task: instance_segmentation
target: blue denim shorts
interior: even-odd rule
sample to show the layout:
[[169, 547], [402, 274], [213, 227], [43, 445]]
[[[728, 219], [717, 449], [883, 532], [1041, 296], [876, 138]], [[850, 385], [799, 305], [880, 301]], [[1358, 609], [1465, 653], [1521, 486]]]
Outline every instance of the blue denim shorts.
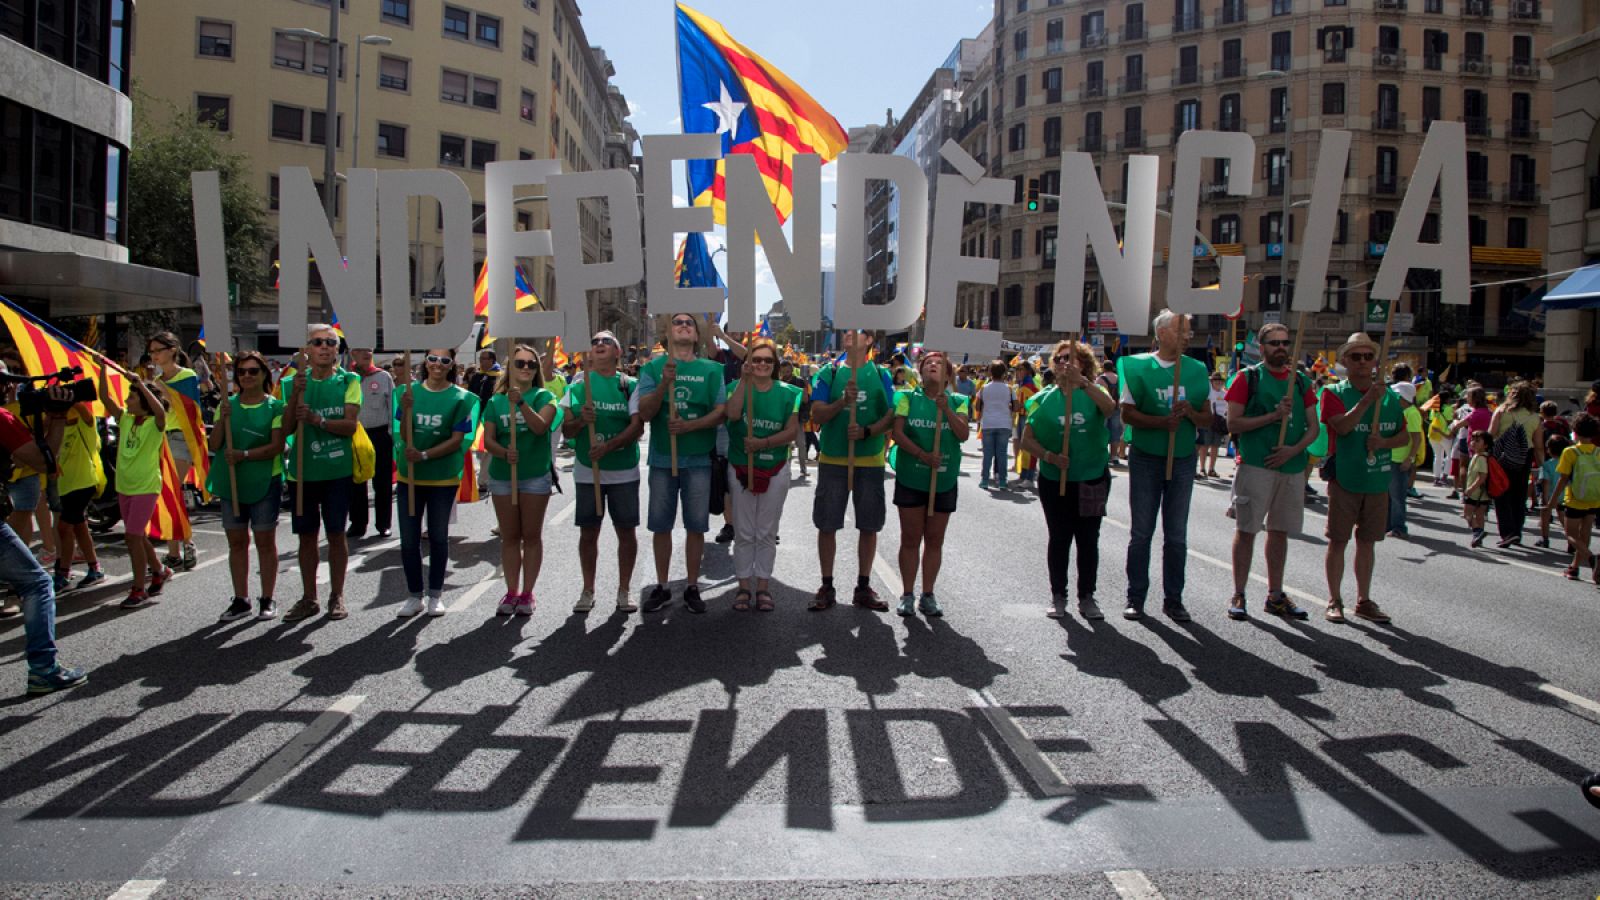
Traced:
[[8, 484], [7, 489], [10, 499], [15, 510], [21, 512], [32, 512], [36, 510], [40, 499], [41, 491], [41, 476], [35, 474], [21, 478]]
[[[519, 479], [517, 483], [518, 494], [545, 495], [550, 495], [554, 492], [552, 478], [548, 475]], [[491, 496], [510, 496], [512, 483], [509, 479], [502, 480], [491, 477], [487, 480]]]
[[224, 530], [238, 530], [248, 527], [254, 532], [275, 531], [278, 525], [282, 506], [282, 487], [280, 478], [274, 476], [269, 483], [266, 493], [254, 503], [240, 503], [238, 517], [233, 514], [233, 504], [231, 500], [218, 498], [223, 512], [221, 517]]
[[712, 469], [708, 467], [691, 468], [680, 466], [678, 476], [672, 476], [670, 468], [649, 468], [649, 498], [647, 530], [652, 533], [669, 533], [673, 530], [681, 501], [684, 529], [690, 533], [705, 534], [709, 529], [709, 512]]

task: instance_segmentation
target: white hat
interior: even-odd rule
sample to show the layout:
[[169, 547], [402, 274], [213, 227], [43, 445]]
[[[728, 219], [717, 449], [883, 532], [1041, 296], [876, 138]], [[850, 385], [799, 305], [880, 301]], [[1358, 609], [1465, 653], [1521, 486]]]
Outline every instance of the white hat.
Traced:
[[1416, 390], [1416, 386], [1408, 382], [1401, 382], [1390, 386], [1392, 390], [1408, 403], [1415, 402]]

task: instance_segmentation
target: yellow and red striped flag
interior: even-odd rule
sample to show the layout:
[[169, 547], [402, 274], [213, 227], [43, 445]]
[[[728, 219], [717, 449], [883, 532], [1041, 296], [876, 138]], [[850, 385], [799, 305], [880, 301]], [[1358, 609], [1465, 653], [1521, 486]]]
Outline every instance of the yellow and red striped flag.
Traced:
[[[748, 154], [755, 159], [780, 223], [792, 213], [792, 160], [795, 155], [817, 153], [825, 164], [838, 156], [849, 145], [845, 128], [808, 93], [767, 61], [732, 38], [721, 24], [679, 3], [675, 6], [683, 133], [712, 133], [721, 137], [723, 154]], [[716, 223], [725, 224], [725, 165], [722, 159], [688, 160], [689, 195], [694, 206], [711, 206]]]
[[200, 407], [194, 400], [180, 393], [171, 387], [166, 385], [170, 408], [168, 415], [175, 419], [185, 439], [193, 461], [186, 481], [198, 489], [204, 502], [209, 502], [210, 494], [207, 488], [211, 461], [210, 455], [206, 450], [206, 432]]
[[192, 539], [192, 527], [178, 482], [177, 468], [169, 447], [163, 438], [160, 453], [160, 462], [162, 477], [162, 489], [147, 529], [148, 537], [158, 541], [188, 541]]

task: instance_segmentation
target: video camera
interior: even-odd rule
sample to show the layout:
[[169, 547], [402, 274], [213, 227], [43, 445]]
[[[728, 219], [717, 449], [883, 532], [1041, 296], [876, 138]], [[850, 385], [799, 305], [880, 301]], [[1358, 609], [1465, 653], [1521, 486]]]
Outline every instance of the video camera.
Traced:
[[[93, 402], [99, 398], [94, 382], [81, 378], [82, 372], [80, 367], [64, 368], [53, 374], [34, 376], [0, 373], [0, 384], [18, 384], [17, 398], [22, 416], [31, 418], [44, 413], [64, 413], [78, 403]], [[71, 395], [67, 400], [59, 401], [49, 396], [48, 388], [57, 385], [67, 387]]]

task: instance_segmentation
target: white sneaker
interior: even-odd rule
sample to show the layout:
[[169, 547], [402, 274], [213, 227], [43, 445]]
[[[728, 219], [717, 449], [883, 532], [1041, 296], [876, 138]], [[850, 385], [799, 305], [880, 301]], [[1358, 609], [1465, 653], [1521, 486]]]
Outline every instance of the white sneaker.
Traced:
[[420, 595], [410, 595], [397, 613], [397, 617], [406, 618], [411, 618], [416, 616], [421, 613], [424, 607], [424, 598]]
[[426, 610], [426, 614], [430, 617], [439, 617], [445, 615], [447, 608], [441, 596], [431, 596], [427, 597]]
[[594, 594], [592, 590], [583, 590], [574, 608], [574, 613], [586, 613], [592, 610], [595, 604]]

